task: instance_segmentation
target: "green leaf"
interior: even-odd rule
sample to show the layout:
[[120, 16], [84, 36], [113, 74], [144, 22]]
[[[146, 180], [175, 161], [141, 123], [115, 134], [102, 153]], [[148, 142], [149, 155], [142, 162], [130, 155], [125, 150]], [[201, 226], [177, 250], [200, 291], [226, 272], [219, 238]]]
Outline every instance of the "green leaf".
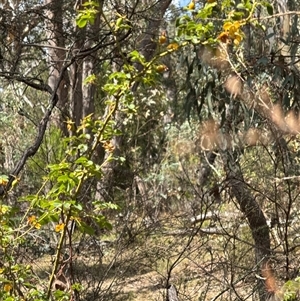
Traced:
[[0, 175], [0, 182], [1, 180], [4, 181], [8, 181], [9, 179], [10, 178], [6, 175]]
[[83, 85], [94, 84], [97, 78], [95, 74], [92, 74], [90, 75], [84, 79], [83, 84]]
[[123, 23], [124, 19], [125, 18], [121, 17], [116, 20], [116, 24], [115, 27], [117, 31]]
[[111, 230], [112, 228], [112, 227], [111, 223], [108, 222], [105, 216], [97, 216], [96, 215], [95, 220], [99, 227], [103, 229], [107, 229]]
[[80, 18], [76, 20], [76, 25], [80, 28], [82, 28], [86, 26], [88, 21], [89, 20], [82, 18]]
[[35, 289], [36, 287], [37, 286], [30, 284], [32, 283], [24, 282], [23, 285], [28, 288], [32, 288]]
[[240, 3], [236, 6], [237, 8], [238, 9], [245, 9], [245, 7], [244, 3]]
[[273, 15], [273, 6], [269, 3], [267, 3], [266, 6], [267, 11], [269, 15]]
[[47, 165], [49, 166], [47, 167], [51, 170], [49, 171], [54, 171], [65, 170], [69, 168], [70, 166], [71, 165], [67, 162], [62, 162], [58, 164]]
[[85, 233], [89, 235], [94, 235], [95, 231], [95, 229], [88, 225], [82, 222], [79, 224], [77, 223], [79, 231], [83, 233]]
[[87, 162], [88, 159], [87, 158], [82, 156], [83, 157], [79, 157], [75, 162], [75, 164], [85, 164], [83, 163]]
[[132, 51], [129, 55], [129, 56], [132, 62], [138, 62], [142, 64], [143, 64], [147, 63], [145, 61], [145, 57], [142, 55], [136, 50]]
[[79, 210], [77, 211], [82, 211], [83, 208], [81, 204], [77, 203], [75, 203], [74, 205], [73, 203], [73, 208]]
[[206, 4], [203, 9], [198, 12], [197, 17], [200, 18], [205, 19], [210, 16], [211, 16], [212, 12], [213, 12], [213, 8], [219, 4], [216, 2], [212, 2], [214, 3], [206, 3]]
[[94, 7], [92, 6], [98, 7], [99, 5], [100, 4], [95, 1], [89, 1], [82, 4], [83, 7]]
[[69, 176], [67, 175], [62, 175], [57, 178], [57, 182], [63, 182], [63, 183], [67, 182], [71, 180]]
[[244, 16], [245, 15], [244, 12], [239, 12], [235, 11], [233, 14], [232, 19], [235, 20], [241, 20]]

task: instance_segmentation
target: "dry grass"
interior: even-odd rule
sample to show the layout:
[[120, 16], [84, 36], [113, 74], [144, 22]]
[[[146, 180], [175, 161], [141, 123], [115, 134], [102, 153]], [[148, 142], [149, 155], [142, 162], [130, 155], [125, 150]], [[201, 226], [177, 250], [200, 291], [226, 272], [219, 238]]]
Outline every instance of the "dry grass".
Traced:
[[[137, 226], [136, 230], [138, 232], [133, 241], [128, 242], [126, 235], [120, 239], [102, 248], [103, 255], [96, 252], [92, 253], [92, 249], [84, 249], [74, 260], [74, 267], [73, 271], [76, 280], [84, 286], [86, 295], [82, 300], [114, 300], [119, 301], [128, 300], [132, 301], [145, 300], [165, 300], [166, 284], [174, 284], [178, 290], [181, 301], [204, 300], [210, 300], [224, 290], [241, 276], [241, 281], [236, 281], [235, 288], [240, 295], [250, 294], [255, 278], [250, 273], [247, 278], [243, 278], [247, 273], [246, 265], [252, 266], [249, 260], [252, 256], [249, 246], [244, 248], [236, 241], [233, 248], [233, 240], [219, 235], [205, 235], [195, 229], [187, 227], [186, 218], [177, 218], [165, 215], [159, 223], [151, 228]], [[52, 266], [50, 256], [43, 256], [34, 262], [34, 270], [42, 278], [47, 281], [50, 270]], [[234, 300], [230, 295], [233, 290], [228, 290], [219, 300]], [[235, 234], [241, 237], [248, 234], [237, 230]]]

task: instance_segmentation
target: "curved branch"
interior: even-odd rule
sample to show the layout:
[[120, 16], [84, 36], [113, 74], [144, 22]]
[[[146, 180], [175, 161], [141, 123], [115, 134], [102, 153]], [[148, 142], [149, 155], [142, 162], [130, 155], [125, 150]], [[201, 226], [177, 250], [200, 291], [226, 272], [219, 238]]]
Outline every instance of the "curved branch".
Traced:
[[[2, 77], [8, 80], [15, 80], [19, 82], [23, 83], [37, 90], [47, 92], [51, 95], [53, 91], [49, 85], [44, 83], [40, 80], [36, 78], [29, 78], [12, 75], [10, 73], [4, 72], [0, 72], [0, 77]], [[37, 83], [33, 81], [38, 81], [41, 83]]]
[[[4, 195], [8, 191], [9, 191], [12, 186], [12, 184], [15, 179], [23, 169], [28, 159], [29, 158], [36, 154], [43, 140], [46, 129], [52, 113], [58, 101], [58, 97], [57, 93], [59, 86], [68, 67], [72, 64], [74, 60], [64, 66], [61, 71], [56, 85], [53, 91], [51, 89], [48, 85], [39, 85], [36, 87], [31, 83], [31, 86], [36, 88], [42, 90], [49, 92], [51, 96], [50, 99], [50, 103], [45, 113], [38, 126], [38, 132], [36, 138], [33, 142], [32, 145], [25, 150], [21, 158], [16, 165], [10, 174], [8, 182], [6, 186], [0, 186], [0, 196]], [[19, 80], [24, 82], [24, 80], [17, 79]]]

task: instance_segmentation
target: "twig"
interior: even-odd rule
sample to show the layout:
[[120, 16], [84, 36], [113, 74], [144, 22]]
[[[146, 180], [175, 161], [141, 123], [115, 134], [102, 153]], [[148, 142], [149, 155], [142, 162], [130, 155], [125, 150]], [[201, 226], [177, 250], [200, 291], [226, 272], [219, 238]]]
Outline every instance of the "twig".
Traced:
[[258, 266], [262, 261], [263, 261], [264, 257], [260, 262], [255, 265], [256, 266], [252, 268], [252, 270], [247, 273], [247, 274], [233, 282], [232, 284], [228, 286], [216, 296], [212, 299], [211, 300], [211, 301], [215, 301], [222, 295], [229, 290], [235, 285], [241, 281], [242, 281], [251, 274], [254, 273], [255, 273], [255, 271]]

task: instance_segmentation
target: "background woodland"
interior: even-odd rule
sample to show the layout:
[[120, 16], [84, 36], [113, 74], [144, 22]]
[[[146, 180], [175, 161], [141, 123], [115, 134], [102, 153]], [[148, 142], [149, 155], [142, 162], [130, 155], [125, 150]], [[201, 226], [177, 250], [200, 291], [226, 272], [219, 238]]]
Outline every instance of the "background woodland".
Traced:
[[43, 0], [1, 0], [0, 5], [0, 183], [0, 300], [14, 301], [75, 300], [166, 300], [170, 301], [203, 300], [299, 300], [299, 281], [300, 224], [299, 215], [300, 139], [300, 86], [298, 1], [196, 0], [185, 6], [170, 0]]

